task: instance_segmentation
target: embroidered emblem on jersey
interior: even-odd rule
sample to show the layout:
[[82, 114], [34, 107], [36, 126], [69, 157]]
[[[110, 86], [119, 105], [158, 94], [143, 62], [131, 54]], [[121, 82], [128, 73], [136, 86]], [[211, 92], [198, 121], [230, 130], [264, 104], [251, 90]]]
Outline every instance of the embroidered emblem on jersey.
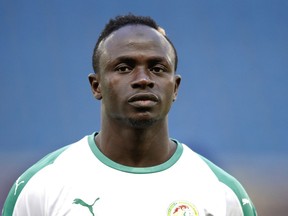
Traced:
[[83, 201], [82, 199], [77, 198], [75, 199], [74, 200], [72, 204], [79, 204], [84, 207], [87, 207], [92, 215], [95, 216], [94, 214], [93, 207], [96, 202], [97, 201], [101, 198], [96, 198], [94, 202], [90, 205]]
[[199, 216], [199, 215], [198, 211], [194, 205], [188, 202], [184, 201], [177, 201], [172, 203], [171, 203], [168, 209], [168, 213], [167, 216]]

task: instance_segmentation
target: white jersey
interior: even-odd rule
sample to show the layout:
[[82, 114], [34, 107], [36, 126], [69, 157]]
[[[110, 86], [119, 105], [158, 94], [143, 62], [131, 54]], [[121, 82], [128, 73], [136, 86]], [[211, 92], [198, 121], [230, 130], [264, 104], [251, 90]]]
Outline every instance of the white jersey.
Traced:
[[245, 191], [237, 180], [201, 156], [194, 152], [185, 145], [173, 140], [177, 144], [177, 148], [173, 156], [166, 162], [156, 166], [144, 168], [126, 166], [116, 163], [105, 156], [97, 147], [94, 140], [95, 133], [75, 143], [58, 150], [48, 155], [34, 165], [18, 178], [11, 190], [6, 201], [2, 212], [3, 216], [62, 216], [66, 215], [71, 216], [165, 216], [185, 215], [196, 216], [257, 216], [254, 206]]

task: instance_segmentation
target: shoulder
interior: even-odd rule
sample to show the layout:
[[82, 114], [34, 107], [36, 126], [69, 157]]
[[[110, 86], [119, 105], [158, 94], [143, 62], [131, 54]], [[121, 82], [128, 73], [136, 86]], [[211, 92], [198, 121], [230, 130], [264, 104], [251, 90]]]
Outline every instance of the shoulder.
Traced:
[[[257, 216], [256, 210], [252, 202], [244, 188], [238, 180], [218, 166], [216, 165], [206, 158], [200, 155], [198, 156], [208, 165], [211, 170], [222, 184], [226, 194], [226, 198], [227, 204], [233, 207], [234, 206], [235, 206], [237, 202], [240, 206], [242, 210], [244, 216]], [[234, 210], [228, 207], [227, 209], [228, 211], [232, 211]]]
[[[55, 178], [55, 176], [51, 176], [55, 168], [54, 164], [64, 155], [68, 152], [72, 150], [72, 152], [77, 152], [77, 149], [84, 140], [84, 139], [88, 137], [84, 137], [84, 138], [77, 142], [63, 147], [47, 155], [41, 159], [24, 172], [15, 182], [10, 190], [5, 202], [2, 214], [4, 216], [13, 215], [14, 210], [16, 205], [21, 205], [20, 201], [20, 197], [29, 197], [29, 193], [33, 193], [36, 189], [38, 194], [40, 194], [40, 190], [38, 190], [40, 188], [44, 190], [43, 186], [45, 181], [49, 182], [49, 178]], [[37, 185], [33, 184], [33, 182], [35, 183], [34, 179], [36, 179]], [[26, 205], [25, 208], [29, 208]], [[19, 211], [23, 211], [20, 208]], [[35, 196], [30, 196], [31, 198]]]

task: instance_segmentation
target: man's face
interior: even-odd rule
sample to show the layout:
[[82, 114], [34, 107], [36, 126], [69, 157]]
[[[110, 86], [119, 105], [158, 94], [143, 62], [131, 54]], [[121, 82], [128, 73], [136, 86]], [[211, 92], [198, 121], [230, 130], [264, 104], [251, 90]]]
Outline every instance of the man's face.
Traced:
[[131, 25], [120, 28], [110, 35], [101, 43], [99, 47], [101, 54], [99, 62], [100, 70], [95, 77], [97, 77], [97, 89], [93, 88], [95, 97], [102, 100], [102, 114], [110, 119], [126, 123], [130, 126], [143, 128], [151, 125], [160, 120], [166, 120], [169, 111], [172, 103], [176, 99], [179, 83], [180, 85], [180, 76], [176, 76], [174, 71], [175, 55], [172, 47], [162, 34], [152, 28], [142, 25]]

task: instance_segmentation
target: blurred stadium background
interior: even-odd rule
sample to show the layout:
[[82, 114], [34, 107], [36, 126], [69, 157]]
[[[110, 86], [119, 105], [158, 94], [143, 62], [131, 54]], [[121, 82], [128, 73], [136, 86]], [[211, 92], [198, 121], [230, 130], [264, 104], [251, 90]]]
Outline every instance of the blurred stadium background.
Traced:
[[87, 75], [92, 71], [91, 56], [94, 45], [101, 30], [110, 17], [130, 12], [140, 15], [151, 15], [162, 26], [177, 48], [180, 61], [178, 72], [183, 78], [179, 97], [170, 114], [170, 126], [171, 136], [187, 144], [228, 171], [240, 180], [247, 190], [261, 216], [287, 215], [288, 193], [288, 118], [287, 114], [288, 106], [288, 2], [283, 0], [199, 1], [195, 0], [167, 1], [156, 0], [136, 1], [129, 0], [39, 1], [0, 0], [0, 81], [0, 128], [0, 206], [1, 210], [9, 189], [18, 176], [31, 165], [46, 154], [62, 146], [75, 141], [99, 129], [100, 114], [99, 103], [93, 99], [88, 83]]

